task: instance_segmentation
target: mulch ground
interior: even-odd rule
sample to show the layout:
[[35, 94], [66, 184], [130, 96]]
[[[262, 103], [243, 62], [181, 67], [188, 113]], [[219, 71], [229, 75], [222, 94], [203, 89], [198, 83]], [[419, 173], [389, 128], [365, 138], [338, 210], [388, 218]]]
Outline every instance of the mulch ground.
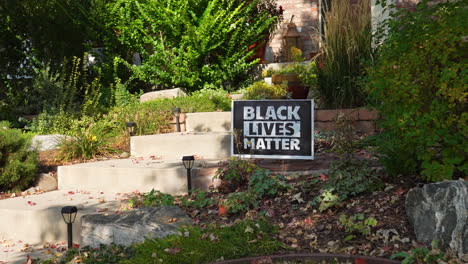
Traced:
[[[308, 203], [318, 194], [317, 189], [311, 191], [307, 188], [300, 187], [320, 175], [315, 176], [301, 176], [287, 180], [295, 187], [295, 191], [288, 192], [271, 199], [262, 199], [258, 210], [251, 210], [244, 214], [220, 214], [218, 206], [214, 205], [200, 209], [194, 209], [186, 208], [187, 213], [194, 219], [197, 225], [203, 226], [213, 223], [221, 225], [229, 225], [244, 218], [253, 219], [265, 217], [279, 228], [278, 238], [288, 247], [278, 254], [286, 253], [308, 253], [312, 252], [331, 253], [339, 253], [388, 257], [395, 253], [408, 250], [416, 244], [415, 237], [406, 217], [404, 205], [405, 195], [409, 187], [415, 184], [410, 182], [403, 182], [398, 184], [386, 183], [385, 190], [353, 198], [341, 204], [341, 206], [320, 212]], [[366, 218], [373, 217], [379, 222], [373, 229], [369, 235], [347, 232], [339, 222], [339, 217], [344, 214], [349, 217], [358, 214], [364, 214]], [[221, 195], [216, 192], [212, 192], [210, 197], [220, 199]], [[352, 240], [344, 241], [349, 234], [355, 236]]]

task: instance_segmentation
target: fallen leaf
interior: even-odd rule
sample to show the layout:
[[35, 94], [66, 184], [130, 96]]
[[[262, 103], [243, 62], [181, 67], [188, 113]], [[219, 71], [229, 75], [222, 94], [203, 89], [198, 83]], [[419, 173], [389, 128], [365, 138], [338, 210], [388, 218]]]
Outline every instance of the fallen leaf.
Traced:
[[320, 180], [323, 181], [328, 180], [329, 179], [327, 175], [323, 174], [320, 174]]
[[164, 251], [170, 254], [174, 255], [180, 252], [182, 250], [179, 248], [166, 248]]
[[227, 211], [225, 207], [223, 206], [219, 206], [218, 214], [219, 216], [223, 216], [227, 214]]
[[246, 230], [245, 228], [245, 233], [253, 233], [254, 230], [252, 230], [254, 229], [249, 226], [247, 226]]
[[394, 193], [398, 195], [401, 195], [405, 193], [407, 191], [402, 188], [400, 186]]

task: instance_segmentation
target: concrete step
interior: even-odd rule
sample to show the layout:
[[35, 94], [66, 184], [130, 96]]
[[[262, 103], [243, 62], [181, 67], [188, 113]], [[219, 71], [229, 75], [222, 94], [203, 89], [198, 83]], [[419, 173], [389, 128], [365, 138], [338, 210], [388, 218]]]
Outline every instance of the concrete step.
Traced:
[[196, 113], [187, 113], [185, 121], [186, 127], [186, 132], [227, 132], [231, 131], [231, 120], [232, 112], [198, 112]]
[[140, 157], [159, 156], [167, 160], [179, 160], [186, 155], [195, 155], [204, 159], [225, 159], [230, 157], [230, 150], [231, 146], [230, 139], [230, 132], [180, 132], [178, 133], [173, 133], [153, 135], [137, 136], [131, 137], [131, 156]]
[[[135, 159], [123, 159], [102, 161], [70, 165], [58, 167], [58, 186], [59, 190], [71, 190], [76, 188], [109, 192], [130, 192], [134, 191], [147, 192], [154, 188], [162, 192], [175, 195], [187, 193], [187, 172], [180, 159], [176, 160], [159, 160], [151, 158], [137, 158]], [[217, 160], [196, 160], [192, 173], [192, 188], [207, 189], [212, 182], [212, 177], [216, 170]]]
[[104, 211], [110, 213], [114, 213], [120, 206], [120, 195], [108, 192], [90, 192], [75, 189], [73, 192], [63, 191], [54, 191], [41, 194], [12, 198], [0, 200], [0, 217], [1, 221], [0, 230], [0, 260], [10, 263], [25, 262], [26, 253], [30, 255], [35, 252], [22, 252], [21, 249], [26, 242], [36, 251], [42, 248], [45, 242], [52, 243], [67, 242], [67, 229], [61, 214], [61, 208], [65, 206], [78, 206], [78, 212], [73, 228], [73, 242], [77, 244], [81, 244], [80, 229], [80, 220], [82, 215]]

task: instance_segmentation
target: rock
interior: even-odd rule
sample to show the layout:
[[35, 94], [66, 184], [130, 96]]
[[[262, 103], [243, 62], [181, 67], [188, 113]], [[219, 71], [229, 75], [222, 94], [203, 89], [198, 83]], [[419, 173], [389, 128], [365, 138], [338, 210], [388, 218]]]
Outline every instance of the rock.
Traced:
[[39, 177], [36, 188], [42, 191], [46, 192], [50, 191], [55, 190], [58, 188], [57, 178], [53, 176], [48, 173], [41, 173]]
[[65, 135], [55, 134], [53, 135], [37, 135], [33, 137], [32, 142], [33, 147], [35, 147], [40, 151], [53, 150], [58, 148], [58, 145], [60, 141], [63, 137], [67, 137]]
[[81, 234], [83, 246], [97, 247], [101, 244], [107, 244], [114, 243], [120, 245], [128, 246], [135, 243], [142, 242], [147, 238], [164, 237], [169, 235], [178, 233], [177, 229], [183, 225], [190, 225], [192, 221], [183, 210], [175, 206], [163, 206], [159, 207], [140, 208], [134, 210], [121, 212], [117, 214], [94, 214], [84, 215], [81, 219]]
[[129, 156], [131, 155], [127, 152], [123, 152], [120, 154], [120, 158], [124, 158], [123, 159], [131, 157]]
[[241, 100], [243, 98], [244, 94], [231, 94], [230, 96], [232, 100]]
[[410, 223], [413, 227], [418, 241], [422, 243], [429, 244], [434, 240], [438, 240], [438, 246], [443, 249], [449, 248], [461, 255], [468, 253], [468, 181], [459, 180], [457, 181], [446, 181], [437, 183], [427, 184], [420, 188], [415, 188], [408, 192], [405, 203], [406, 211]]
[[173, 88], [175, 89], [171, 89], [156, 91], [146, 93], [140, 96], [140, 102], [144, 102], [162, 98], [173, 98], [177, 97], [186, 96], [186, 94], [182, 89], [178, 88]]

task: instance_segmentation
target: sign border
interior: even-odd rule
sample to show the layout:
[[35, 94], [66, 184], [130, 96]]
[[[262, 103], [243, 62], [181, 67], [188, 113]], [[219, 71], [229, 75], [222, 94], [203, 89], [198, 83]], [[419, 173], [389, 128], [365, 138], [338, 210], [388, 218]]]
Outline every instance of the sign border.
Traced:
[[312, 132], [311, 139], [311, 156], [305, 156], [283, 155], [266, 155], [244, 154], [234, 154], [234, 102], [237, 101], [276, 101], [274, 100], [232, 100], [231, 105], [231, 128], [230, 132], [231, 136], [231, 149], [230, 154], [235, 157], [246, 158], [253, 159], [251, 158], [274, 159], [285, 159], [310, 160], [314, 160], [315, 153], [314, 144], [315, 137], [314, 124], [314, 99], [283, 99], [277, 101], [311, 101], [311, 134]]

